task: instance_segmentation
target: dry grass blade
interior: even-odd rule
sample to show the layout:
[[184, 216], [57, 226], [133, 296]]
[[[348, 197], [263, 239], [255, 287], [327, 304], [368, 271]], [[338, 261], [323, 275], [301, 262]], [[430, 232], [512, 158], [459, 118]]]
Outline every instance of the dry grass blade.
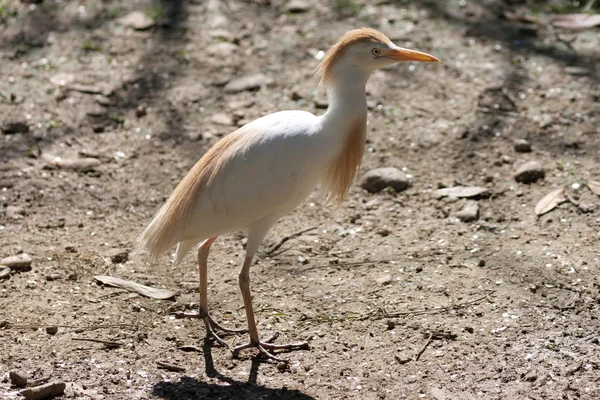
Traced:
[[587, 185], [590, 190], [596, 195], [600, 196], [600, 181], [590, 180], [588, 180]]
[[107, 285], [125, 289], [129, 291], [136, 292], [144, 296], [155, 299], [168, 299], [174, 296], [177, 292], [172, 290], [164, 289], [160, 289], [154, 288], [147, 286], [131, 281], [109, 276], [94, 276], [95, 279]]
[[535, 210], [536, 215], [540, 216], [552, 210], [557, 206], [565, 201], [565, 189], [561, 188], [553, 191], [544, 196], [536, 205]]
[[567, 29], [584, 29], [591, 28], [597, 25], [600, 25], [600, 14], [563, 14], [561, 15], [556, 15], [552, 20], [552, 25], [556, 27]]
[[486, 195], [490, 194], [489, 193], [489, 189], [482, 187], [472, 186], [474, 187], [462, 186], [453, 187], [440, 189], [434, 191], [434, 196], [437, 198], [447, 197], [468, 198]]

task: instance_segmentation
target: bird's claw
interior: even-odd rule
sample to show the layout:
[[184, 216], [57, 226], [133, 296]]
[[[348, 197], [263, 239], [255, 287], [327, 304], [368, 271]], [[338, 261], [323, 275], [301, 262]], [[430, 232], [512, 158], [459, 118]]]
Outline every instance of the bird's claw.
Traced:
[[301, 342], [289, 344], [275, 344], [271, 343], [280, 335], [275, 333], [263, 341], [258, 341], [258, 343], [249, 343], [235, 347], [232, 351], [234, 357], [237, 357], [240, 351], [254, 347], [258, 349], [262, 355], [268, 359], [273, 360], [278, 362], [289, 363], [289, 361], [278, 357], [271, 353], [270, 351], [278, 350], [291, 351], [304, 349], [308, 350], [310, 345], [306, 342]]

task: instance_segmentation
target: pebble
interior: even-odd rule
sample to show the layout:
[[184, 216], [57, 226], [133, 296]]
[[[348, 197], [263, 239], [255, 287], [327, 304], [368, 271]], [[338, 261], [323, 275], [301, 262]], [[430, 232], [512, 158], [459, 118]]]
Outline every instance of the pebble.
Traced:
[[147, 115], [147, 105], [146, 103], [142, 103], [137, 106], [136, 111], [135, 113], [137, 118], [140, 118]]
[[29, 127], [26, 122], [14, 120], [11, 120], [4, 122], [0, 128], [1, 132], [5, 134], [25, 133], [29, 132]]
[[28, 379], [26, 374], [20, 371], [10, 371], [9, 374], [9, 378], [12, 384], [17, 387], [25, 387], [27, 384]]
[[24, 208], [16, 206], [7, 206], [5, 210], [5, 214], [7, 218], [14, 219], [21, 219], [25, 215], [25, 211]]
[[18, 254], [20, 255], [10, 256], [0, 260], [0, 265], [5, 266], [12, 270], [21, 272], [26, 271], [31, 271], [31, 265], [32, 261], [31, 257], [27, 254]]
[[529, 184], [534, 182], [545, 177], [545, 172], [542, 166], [539, 162], [535, 161], [530, 161], [520, 166], [515, 174], [514, 178], [517, 182]]
[[459, 211], [454, 214], [460, 220], [464, 222], [471, 222], [477, 220], [479, 217], [479, 206], [477, 202], [472, 200], [466, 202], [463, 208]]
[[372, 169], [363, 175], [360, 186], [371, 193], [376, 193], [388, 187], [392, 188], [397, 192], [401, 192], [409, 187], [410, 183], [405, 174], [397, 168], [391, 167], [380, 168]]
[[522, 153], [524, 153], [531, 152], [532, 148], [531, 149], [531, 144], [526, 140], [522, 139], [518, 139], [514, 141], [514, 147], [515, 151]]
[[207, 46], [206, 51], [209, 55], [216, 56], [222, 58], [229, 57], [235, 54], [239, 50], [239, 46], [229, 42], [222, 42]]
[[154, 20], [141, 11], [134, 11], [118, 19], [117, 22], [121, 24], [132, 28], [136, 30], [145, 30], [151, 28], [155, 24]]
[[233, 126], [234, 122], [232, 118], [228, 115], [224, 113], [219, 113], [212, 115], [210, 118], [210, 122], [214, 123], [218, 125], [227, 126]]
[[584, 202], [580, 202], [577, 207], [583, 213], [591, 213], [595, 211], [596, 205], [592, 203]]
[[210, 37], [216, 39], [225, 40], [229, 42], [233, 42], [235, 40], [235, 36], [230, 32], [226, 30], [222, 29], [215, 29], [209, 32]]
[[56, 326], [47, 326], [45, 329], [47, 334], [51, 335], [55, 335], [58, 331], [58, 327]]
[[122, 264], [128, 261], [128, 259], [129, 253], [126, 251], [121, 251], [111, 256], [111, 259], [112, 263], [117, 264]]
[[10, 277], [11, 269], [9, 268], [4, 266], [0, 266], [0, 280], [4, 279], [8, 279]]
[[292, 0], [287, 3], [285, 7], [285, 11], [292, 13], [304, 13], [310, 10], [310, 4], [303, 0]]
[[385, 285], [390, 283], [392, 281], [392, 277], [390, 274], [386, 274], [377, 279], [376, 280], [377, 284], [381, 285]]
[[256, 74], [254, 75], [250, 75], [235, 79], [231, 81], [225, 85], [224, 90], [227, 93], [236, 93], [244, 91], [257, 90], [264, 86], [269, 84], [273, 82], [272, 79], [263, 74]]
[[33, 387], [21, 390], [19, 393], [28, 400], [41, 400], [58, 396], [63, 396], [66, 386], [65, 382], [54, 381], [46, 384]]

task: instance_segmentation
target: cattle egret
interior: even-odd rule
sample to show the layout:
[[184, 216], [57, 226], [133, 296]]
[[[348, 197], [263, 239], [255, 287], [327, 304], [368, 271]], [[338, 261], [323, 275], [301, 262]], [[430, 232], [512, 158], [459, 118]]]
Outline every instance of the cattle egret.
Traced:
[[[251, 122], [221, 139], [201, 157], [177, 186], [169, 198], [140, 236], [139, 243], [151, 260], [156, 261], [173, 246], [177, 245], [173, 261], [177, 265], [196, 244], [201, 243], [197, 252], [199, 272], [199, 315], [207, 328], [207, 336], [225, 344], [215, 331], [243, 333], [249, 332], [250, 342], [232, 349], [235, 356], [245, 348], [257, 347], [267, 358], [282, 361], [273, 354], [273, 350], [293, 350], [309, 347], [305, 342], [278, 346], [270, 340], [260, 340], [253, 312], [249, 273], [253, 258], [268, 231], [279, 219], [293, 210], [319, 185], [330, 201], [341, 202], [347, 194], [362, 158], [366, 137], [367, 108], [365, 86], [370, 74], [378, 68], [405, 61], [440, 62], [436, 57], [420, 52], [398, 47], [382, 33], [368, 27], [347, 32], [329, 51], [319, 65], [317, 73], [327, 90], [330, 105], [324, 115], [317, 116], [305, 111], [282, 111], [267, 115]], [[211, 245], [219, 235], [240, 230], [248, 230], [245, 260], [238, 278], [247, 319], [248, 330], [232, 330], [219, 325], [209, 314], [207, 295], [207, 261]]]

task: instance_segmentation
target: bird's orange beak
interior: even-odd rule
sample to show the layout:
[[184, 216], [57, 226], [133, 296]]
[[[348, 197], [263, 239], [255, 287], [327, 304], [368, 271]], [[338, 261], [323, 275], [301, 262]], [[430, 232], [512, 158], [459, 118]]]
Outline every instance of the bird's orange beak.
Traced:
[[392, 48], [394, 49], [385, 50], [383, 55], [391, 58], [397, 61], [402, 62], [408, 61], [423, 62], [441, 62], [438, 58], [423, 52], [403, 48], [399, 47]]

